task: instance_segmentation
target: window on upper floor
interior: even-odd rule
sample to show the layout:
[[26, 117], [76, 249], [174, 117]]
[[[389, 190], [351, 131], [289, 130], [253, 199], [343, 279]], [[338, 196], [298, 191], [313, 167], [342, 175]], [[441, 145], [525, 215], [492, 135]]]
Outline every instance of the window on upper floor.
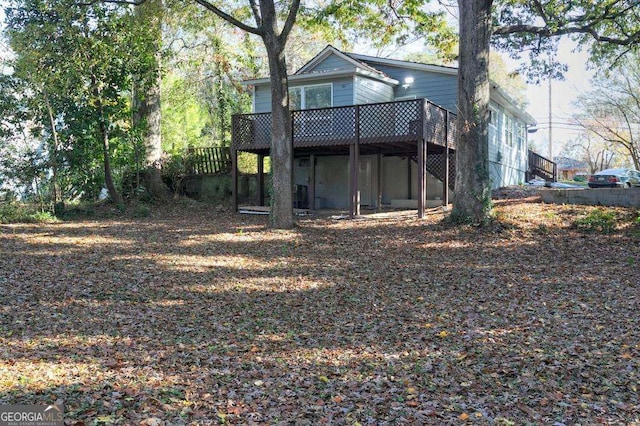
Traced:
[[522, 123], [517, 123], [516, 127], [517, 131], [516, 135], [517, 139], [517, 145], [518, 149], [524, 149], [526, 141], [526, 126]]
[[495, 108], [491, 107], [489, 109], [489, 124], [492, 126], [497, 127], [498, 121], [498, 112]]
[[325, 84], [295, 87], [289, 89], [290, 103], [290, 110], [298, 110], [319, 108], [332, 107], [332, 84]]

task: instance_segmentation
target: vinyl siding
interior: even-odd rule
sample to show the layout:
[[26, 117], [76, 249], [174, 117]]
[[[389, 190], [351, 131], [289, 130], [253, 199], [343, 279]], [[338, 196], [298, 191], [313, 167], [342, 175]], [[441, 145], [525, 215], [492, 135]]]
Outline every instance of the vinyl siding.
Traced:
[[[450, 75], [391, 66], [371, 62], [370, 65], [386, 74], [388, 76], [399, 81], [399, 85], [393, 89], [395, 98], [415, 97], [416, 98], [426, 98], [435, 103], [443, 107], [452, 111], [456, 111], [457, 93], [457, 77], [454, 75]], [[403, 89], [402, 85], [406, 77], [413, 77], [414, 81], [407, 89]]]
[[[492, 101], [491, 106], [497, 116], [495, 125], [489, 124], [489, 137], [488, 154], [489, 168], [491, 179], [491, 184], [493, 188], [518, 184], [524, 182], [528, 159], [527, 152], [527, 143], [526, 138], [519, 144], [517, 134], [514, 129], [513, 143], [511, 146], [506, 143], [506, 126], [507, 120], [506, 116], [510, 114], [497, 104]], [[511, 115], [512, 123], [524, 124]]]
[[383, 82], [361, 77], [355, 77], [355, 104], [366, 104], [393, 101], [394, 99], [393, 87]]
[[255, 86], [254, 91], [254, 113], [262, 113], [271, 111], [271, 96], [270, 85], [263, 85], [259, 86]]
[[326, 72], [337, 70], [355, 70], [355, 66], [347, 61], [337, 56], [332, 54], [323, 60], [314, 67], [303, 74]]

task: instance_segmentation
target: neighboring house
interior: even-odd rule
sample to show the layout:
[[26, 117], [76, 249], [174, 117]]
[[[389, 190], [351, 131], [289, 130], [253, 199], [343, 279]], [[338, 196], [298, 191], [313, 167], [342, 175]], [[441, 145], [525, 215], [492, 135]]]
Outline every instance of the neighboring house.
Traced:
[[[378, 208], [382, 206], [417, 207], [421, 216], [426, 205], [441, 205], [448, 202], [454, 182], [456, 133], [457, 69], [391, 59], [345, 53], [331, 46], [327, 47], [289, 78], [293, 128], [295, 193], [297, 206], [308, 208], [351, 208], [351, 214], [358, 214], [360, 205]], [[488, 161], [493, 187], [523, 183], [530, 168], [532, 154], [527, 149], [527, 127], [535, 123], [534, 119], [517, 105], [496, 85], [492, 83], [491, 90]], [[261, 163], [269, 151], [271, 94], [269, 77], [244, 82], [253, 92], [253, 114], [235, 115], [233, 121], [232, 155], [235, 159], [238, 151], [253, 152], [259, 155], [258, 204], [265, 204]], [[235, 183], [238, 169], [234, 169]]]
[[559, 176], [559, 179], [564, 180], [572, 180], [578, 175], [585, 176], [589, 174], [589, 168], [587, 162], [579, 160], [574, 159], [569, 157], [554, 157], [554, 161], [556, 162]]

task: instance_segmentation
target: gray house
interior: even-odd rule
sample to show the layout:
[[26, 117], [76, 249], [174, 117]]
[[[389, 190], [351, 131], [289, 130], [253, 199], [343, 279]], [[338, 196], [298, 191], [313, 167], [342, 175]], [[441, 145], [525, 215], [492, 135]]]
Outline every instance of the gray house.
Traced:
[[[457, 69], [342, 52], [331, 46], [327, 47], [289, 78], [293, 126], [295, 199], [297, 207], [314, 209], [325, 208], [350, 208], [352, 214], [358, 214], [360, 206], [377, 207], [388, 206], [417, 208], [421, 216], [425, 207], [446, 204], [455, 194], [453, 186], [455, 171]], [[493, 188], [524, 182], [532, 167], [544, 166], [544, 159], [527, 150], [527, 127], [535, 123], [533, 118], [519, 107], [496, 84], [491, 88], [489, 139], [489, 166]], [[253, 92], [253, 113], [233, 116], [232, 156], [235, 160], [238, 150], [258, 154], [259, 171], [257, 204], [264, 205], [262, 169], [263, 157], [269, 154], [271, 93], [269, 78], [244, 81]], [[234, 168], [234, 183], [238, 169]]]

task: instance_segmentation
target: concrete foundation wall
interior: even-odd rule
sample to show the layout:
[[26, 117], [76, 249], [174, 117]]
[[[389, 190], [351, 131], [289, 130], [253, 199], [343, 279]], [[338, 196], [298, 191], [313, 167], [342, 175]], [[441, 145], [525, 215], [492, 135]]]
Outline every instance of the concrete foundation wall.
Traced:
[[544, 189], [540, 191], [542, 200], [547, 203], [612, 206], [633, 207], [640, 207], [640, 188], [602, 188], [600, 189]]
[[[315, 178], [316, 184], [315, 197], [319, 208], [330, 208], [341, 209], [349, 207], [349, 156], [326, 156], [316, 158]], [[382, 204], [390, 205], [392, 200], [418, 199], [417, 179], [417, 164], [413, 161], [400, 157], [381, 157]], [[378, 183], [378, 161], [376, 155], [361, 155], [359, 179], [361, 206], [377, 207]], [[311, 164], [307, 162], [301, 162], [298, 158], [294, 164], [294, 182], [298, 185], [310, 185]], [[442, 199], [443, 183], [431, 175], [427, 173], [427, 200], [438, 200]], [[409, 184], [409, 166], [411, 170], [411, 181]], [[453, 193], [449, 190], [449, 197], [453, 198]]]

